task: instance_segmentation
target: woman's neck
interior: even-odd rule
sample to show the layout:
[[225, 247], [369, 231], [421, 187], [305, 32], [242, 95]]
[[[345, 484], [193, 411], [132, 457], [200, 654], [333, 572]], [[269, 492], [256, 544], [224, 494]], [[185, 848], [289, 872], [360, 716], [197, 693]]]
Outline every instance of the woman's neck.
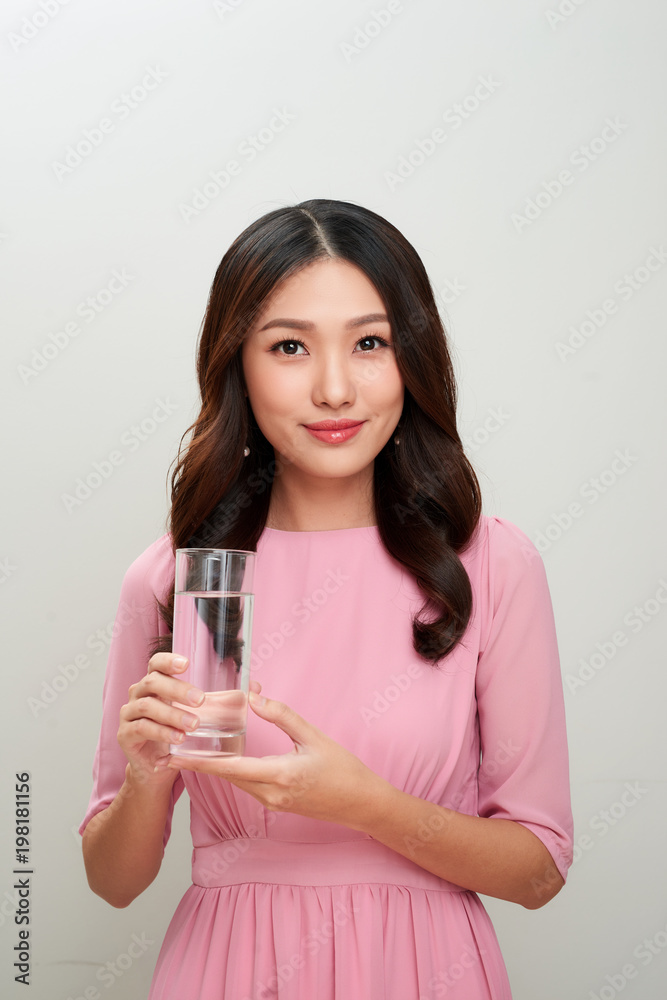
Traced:
[[308, 482], [288, 474], [275, 478], [272, 484], [266, 527], [287, 531], [320, 531], [372, 526], [377, 525], [373, 496], [373, 473], [372, 466], [361, 474], [347, 479], [323, 479], [316, 483]]

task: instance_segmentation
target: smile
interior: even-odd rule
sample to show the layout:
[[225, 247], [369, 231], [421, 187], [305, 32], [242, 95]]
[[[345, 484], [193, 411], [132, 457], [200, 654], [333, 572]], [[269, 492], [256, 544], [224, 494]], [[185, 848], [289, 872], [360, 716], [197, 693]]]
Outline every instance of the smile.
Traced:
[[312, 426], [304, 425], [310, 434], [319, 440], [332, 444], [341, 443], [348, 440], [353, 437], [360, 431], [363, 426], [364, 422], [358, 423], [331, 429], [318, 429], [316, 425]]

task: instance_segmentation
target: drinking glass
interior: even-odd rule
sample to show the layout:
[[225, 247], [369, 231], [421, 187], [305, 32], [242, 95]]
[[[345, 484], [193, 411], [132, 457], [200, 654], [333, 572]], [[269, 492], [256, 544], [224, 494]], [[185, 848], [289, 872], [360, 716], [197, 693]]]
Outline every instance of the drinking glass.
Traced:
[[188, 657], [188, 667], [176, 676], [203, 690], [206, 698], [200, 707], [173, 702], [175, 706], [199, 716], [200, 724], [194, 732], [186, 734], [182, 742], [169, 745], [171, 755], [212, 756], [243, 755], [245, 747], [253, 609], [255, 552], [229, 549], [186, 548], [176, 550], [175, 591], [172, 652]]

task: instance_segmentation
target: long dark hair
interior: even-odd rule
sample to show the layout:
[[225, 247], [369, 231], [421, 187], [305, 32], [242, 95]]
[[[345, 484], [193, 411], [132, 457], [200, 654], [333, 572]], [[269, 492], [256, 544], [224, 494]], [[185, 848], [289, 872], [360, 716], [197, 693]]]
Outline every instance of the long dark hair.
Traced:
[[[414, 648], [421, 657], [435, 663], [451, 651], [463, 636], [472, 611], [472, 586], [458, 555], [469, 543], [482, 513], [478, 478], [464, 453], [456, 424], [456, 386], [445, 333], [426, 271], [416, 251], [395, 227], [371, 210], [346, 202], [317, 198], [269, 212], [243, 230], [222, 258], [211, 288], [198, 344], [197, 371], [202, 403], [198, 417], [183, 436], [171, 478], [171, 508], [168, 526], [174, 548], [204, 547], [254, 550], [265, 526], [276, 465], [273, 448], [258, 427], [245, 394], [240, 349], [246, 335], [277, 284], [318, 259], [339, 258], [356, 266], [370, 279], [384, 303], [391, 328], [397, 366], [405, 385], [404, 404], [399, 424], [400, 445], [391, 436], [374, 461], [374, 506], [379, 535], [387, 551], [413, 574], [426, 599], [412, 622]], [[174, 584], [158, 603], [160, 614], [172, 630]], [[171, 636], [156, 637], [151, 652], [171, 650]], [[243, 458], [247, 442], [251, 454]]]

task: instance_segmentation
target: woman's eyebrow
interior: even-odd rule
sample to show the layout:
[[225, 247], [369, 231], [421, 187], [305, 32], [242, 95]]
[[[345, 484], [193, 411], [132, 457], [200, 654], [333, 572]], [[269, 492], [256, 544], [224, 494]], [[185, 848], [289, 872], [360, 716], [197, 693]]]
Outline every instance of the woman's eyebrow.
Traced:
[[[303, 330], [311, 330], [315, 329], [315, 325], [309, 321], [287, 318], [277, 318], [270, 321], [261, 328], [258, 332], [270, 329], [274, 327], [282, 327], [290, 329]], [[349, 320], [345, 325], [345, 329], [351, 329], [372, 323], [389, 323], [388, 317], [383, 313], [369, 314]]]

